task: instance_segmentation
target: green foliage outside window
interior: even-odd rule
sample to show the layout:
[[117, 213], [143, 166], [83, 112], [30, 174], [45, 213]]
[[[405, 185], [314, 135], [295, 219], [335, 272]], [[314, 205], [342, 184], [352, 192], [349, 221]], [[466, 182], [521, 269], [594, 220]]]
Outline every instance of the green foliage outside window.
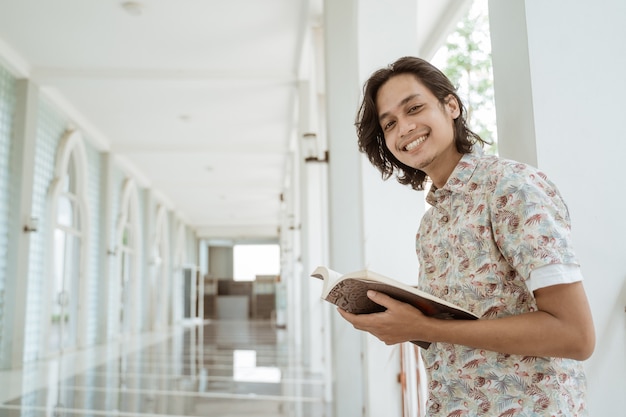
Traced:
[[497, 140], [491, 50], [487, 4], [486, 0], [475, 0], [465, 16], [457, 25], [455, 31], [450, 34], [446, 42], [433, 61], [441, 60], [441, 64], [435, 63], [450, 79], [457, 88], [460, 96], [466, 106], [468, 114], [468, 123], [471, 129], [493, 145], [486, 147], [486, 152], [497, 154]]

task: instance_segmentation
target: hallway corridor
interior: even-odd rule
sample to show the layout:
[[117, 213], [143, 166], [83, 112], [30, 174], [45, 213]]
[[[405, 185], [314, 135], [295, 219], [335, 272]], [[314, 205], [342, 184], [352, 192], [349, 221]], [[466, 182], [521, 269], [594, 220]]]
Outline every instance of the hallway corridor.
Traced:
[[274, 328], [272, 321], [209, 321], [184, 325], [168, 332], [147, 334], [87, 350], [66, 354], [61, 357], [28, 365], [22, 371], [0, 372], [0, 417], [35, 416], [196, 416], [229, 417], [251, 416], [260, 417], [331, 417], [330, 405], [324, 403], [324, 380], [322, 375], [312, 374], [302, 366], [299, 355], [289, 346], [286, 331]]

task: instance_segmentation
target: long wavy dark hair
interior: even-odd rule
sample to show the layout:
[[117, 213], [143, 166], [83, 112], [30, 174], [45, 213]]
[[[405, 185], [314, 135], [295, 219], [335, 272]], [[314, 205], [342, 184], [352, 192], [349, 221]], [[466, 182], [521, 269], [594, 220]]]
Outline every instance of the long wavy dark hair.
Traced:
[[457, 151], [462, 154], [470, 153], [474, 144], [479, 143], [482, 147], [486, 142], [480, 136], [469, 129], [466, 123], [466, 110], [450, 80], [437, 68], [425, 60], [415, 57], [402, 57], [387, 67], [374, 72], [366, 82], [364, 88], [363, 100], [358, 113], [356, 122], [359, 150], [366, 154], [371, 163], [381, 171], [383, 179], [388, 179], [396, 172], [398, 182], [405, 185], [409, 185], [416, 190], [423, 190], [428, 175], [422, 171], [408, 166], [402, 163], [390, 152], [385, 143], [383, 131], [380, 125], [376, 103], [376, 97], [379, 90], [390, 78], [402, 74], [412, 74], [432, 92], [442, 107], [449, 95], [453, 95], [459, 104], [460, 114], [454, 121], [454, 140]]

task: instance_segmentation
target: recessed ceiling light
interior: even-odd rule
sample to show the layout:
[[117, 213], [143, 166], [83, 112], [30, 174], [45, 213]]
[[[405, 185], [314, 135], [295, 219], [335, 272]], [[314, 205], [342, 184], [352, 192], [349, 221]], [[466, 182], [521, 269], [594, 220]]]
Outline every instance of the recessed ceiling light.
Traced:
[[130, 15], [135, 16], [140, 16], [142, 13], [143, 7], [141, 3], [133, 1], [128, 1], [121, 3], [121, 7]]

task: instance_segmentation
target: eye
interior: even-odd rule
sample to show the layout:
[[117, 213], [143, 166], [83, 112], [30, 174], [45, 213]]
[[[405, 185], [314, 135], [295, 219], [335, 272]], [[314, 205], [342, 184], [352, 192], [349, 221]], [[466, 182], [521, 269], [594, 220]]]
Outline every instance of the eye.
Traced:
[[408, 113], [413, 113], [420, 110], [422, 106], [423, 105], [413, 105], [415, 106], [411, 106], [408, 110]]
[[395, 125], [395, 121], [390, 121], [383, 125], [383, 130], [386, 131], [390, 129]]

